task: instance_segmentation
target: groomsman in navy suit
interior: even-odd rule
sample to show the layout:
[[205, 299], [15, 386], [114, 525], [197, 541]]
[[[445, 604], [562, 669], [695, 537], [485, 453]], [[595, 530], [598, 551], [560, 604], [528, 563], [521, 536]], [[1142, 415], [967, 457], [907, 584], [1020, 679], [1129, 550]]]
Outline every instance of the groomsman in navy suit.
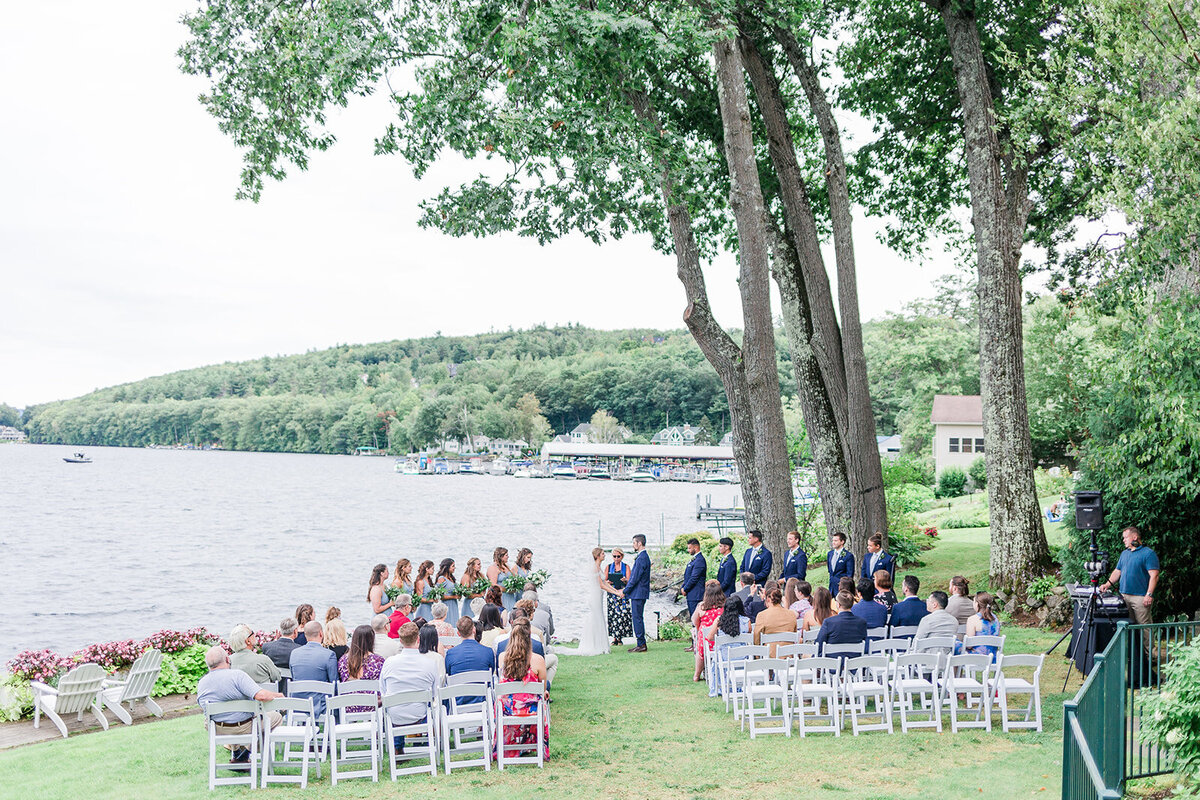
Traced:
[[876, 571], [885, 569], [894, 580], [894, 560], [892, 556], [882, 550], [883, 539], [881, 534], [877, 533], [868, 538], [867, 551], [863, 558], [861, 577], [873, 579]]
[[806, 580], [807, 562], [807, 554], [799, 547], [799, 533], [791, 530], [787, 535], [788, 550], [784, 556], [781, 580], [785, 581], [792, 577], [802, 580]]
[[718, 544], [718, 551], [721, 558], [718, 570], [717, 579], [721, 585], [722, 591], [727, 598], [733, 595], [735, 591], [738, 571], [736, 561], [731, 553], [734, 542], [730, 537], [722, 537]]
[[632, 538], [632, 547], [637, 554], [630, 572], [628, 583], [618, 595], [630, 600], [633, 631], [636, 638], [636, 646], [629, 649], [629, 652], [647, 652], [644, 621], [644, 609], [650, 590], [650, 577], [651, 561], [645, 549], [646, 536], [636, 533]]
[[741, 564], [741, 572], [754, 574], [755, 585], [763, 585], [769, 576], [773, 562], [773, 558], [770, 550], [763, 546], [761, 535], [758, 531], [748, 531], [748, 538], [750, 547], [744, 552]]
[[847, 549], [845, 535], [836, 531], [831, 537], [834, 548], [827, 552], [827, 567], [829, 574], [829, 587], [831, 594], [836, 597], [840, 579], [844, 577], [854, 578], [855, 562], [854, 554]]
[[705, 583], [707, 575], [707, 563], [705, 558], [700, 552], [700, 544], [698, 538], [691, 538], [686, 545], [691, 559], [685, 568], [682, 585], [682, 589], [686, 597], [689, 617], [694, 613], [696, 608], [703, 599]]

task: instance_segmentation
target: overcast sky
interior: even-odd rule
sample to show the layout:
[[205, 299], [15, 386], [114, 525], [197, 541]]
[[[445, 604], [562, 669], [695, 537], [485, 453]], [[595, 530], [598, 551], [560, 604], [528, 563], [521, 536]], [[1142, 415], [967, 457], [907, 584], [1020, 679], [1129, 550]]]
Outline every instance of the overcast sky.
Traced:
[[[268, 186], [261, 204], [236, 201], [240, 156], [195, 99], [204, 82], [181, 74], [175, 52], [186, 32], [177, 19], [195, 3], [165, 0], [110, 3], [43, 1], [9, 6], [0, 33], [0, 183], [0, 401], [20, 406], [80, 395], [97, 388], [196, 366], [354, 343], [574, 322], [597, 328], [680, 327], [684, 298], [671, 258], [654, 253], [643, 237], [597, 246], [578, 238], [544, 247], [509, 235], [486, 240], [454, 239], [416, 227], [419, 199], [470, 176], [463, 164], [433, 170], [418, 184], [400, 159], [372, 156], [372, 141], [389, 117], [387, 105], [376, 101], [358, 103], [332, 121], [340, 144], [313, 158], [309, 171]], [[904, 262], [874, 240], [877, 224], [858, 215], [856, 231], [862, 317], [872, 319], [929, 293], [932, 280], [952, 269], [945, 256], [921, 264]], [[728, 258], [708, 269], [708, 287], [719, 320], [740, 327], [734, 263]]]

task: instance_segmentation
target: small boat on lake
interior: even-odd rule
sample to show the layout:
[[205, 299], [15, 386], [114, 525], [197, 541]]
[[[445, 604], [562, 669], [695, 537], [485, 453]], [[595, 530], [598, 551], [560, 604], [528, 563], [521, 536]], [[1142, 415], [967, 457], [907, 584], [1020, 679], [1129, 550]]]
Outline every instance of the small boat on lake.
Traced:
[[560, 464], [552, 469], [550, 474], [554, 479], [573, 480], [577, 477], [575, 469], [571, 465]]
[[418, 463], [413, 460], [407, 460], [402, 462], [397, 461], [395, 465], [395, 471], [405, 475], [420, 475], [421, 473]]
[[81, 452], [75, 452], [72, 457], [64, 457], [63, 460], [68, 463], [92, 463], [92, 459]]
[[653, 482], [655, 479], [654, 475], [647, 471], [639, 469], [628, 474], [628, 480], [635, 482]]
[[587, 476], [588, 479], [593, 480], [612, 481], [612, 476], [604, 467], [593, 467]]

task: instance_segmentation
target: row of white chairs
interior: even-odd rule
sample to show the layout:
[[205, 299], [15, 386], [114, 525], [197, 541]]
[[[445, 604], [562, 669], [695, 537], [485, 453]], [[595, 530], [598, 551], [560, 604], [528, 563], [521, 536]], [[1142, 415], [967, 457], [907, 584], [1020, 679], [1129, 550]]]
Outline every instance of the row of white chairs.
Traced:
[[[535, 764], [542, 768], [546, 688], [544, 683], [495, 683], [492, 672], [484, 670], [448, 676], [444, 685], [435, 690], [400, 692], [380, 697], [379, 680], [346, 681], [335, 684], [317, 681], [290, 681], [288, 697], [262, 702], [248, 700], [211, 703], [204, 707], [209, 736], [209, 790], [219, 785], [266, 786], [271, 783], [296, 783], [307, 787], [310, 766], [314, 766], [320, 779], [323, 762], [329, 759], [332, 785], [350, 778], [368, 778], [378, 782], [380, 762], [386, 759], [392, 781], [404, 774], [428, 773], [437, 776], [439, 757], [444, 771], [481, 766], [489, 772], [494, 759], [500, 769], [516, 764]], [[533, 756], [508, 755], [503, 743], [505, 728], [536, 725], [536, 749]], [[223, 735], [213, 716], [227, 712], [253, 715], [250, 731]], [[515, 693], [538, 697], [536, 712], [525, 717], [504, 714], [503, 699]], [[422, 719], [408, 724], [394, 723], [388, 711], [400, 705], [423, 708]], [[249, 749], [247, 763], [218, 763], [217, 753], [227, 746]], [[315, 715], [312, 696], [296, 697], [300, 694], [325, 694], [325, 714]], [[283, 715], [282, 723], [271, 729], [266, 718], [272, 711]], [[235, 772], [230, 776], [218, 775], [219, 769]], [[280, 771], [285, 768], [299, 768], [299, 773]], [[404, 741], [402, 748], [395, 746], [398, 736]]]

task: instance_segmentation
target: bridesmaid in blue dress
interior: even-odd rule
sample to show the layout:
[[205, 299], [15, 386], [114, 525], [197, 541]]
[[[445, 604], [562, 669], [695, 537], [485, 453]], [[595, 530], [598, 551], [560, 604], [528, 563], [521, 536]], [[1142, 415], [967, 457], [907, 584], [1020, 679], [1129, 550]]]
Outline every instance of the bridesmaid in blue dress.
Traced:
[[[468, 560], [467, 565], [460, 582], [465, 586], [473, 586], [483, 576], [480, 559], [473, 557]], [[471, 606], [471, 602], [474, 598], [483, 596], [483, 593], [469, 594], [463, 594], [462, 599], [460, 616], [470, 617], [474, 616]]]
[[391, 585], [400, 590], [401, 593], [412, 596], [414, 591], [411, 576], [412, 565], [410, 559], [402, 558], [397, 561]]
[[455, 592], [457, 581], [454, 576], [455, 564], [454, 559], [446, 558], [440, 563], [436, 578], [435, 585], [447, 591], [441, 600], [447, 607], [448, 611], [445, 622], [454, 627], [459, 618], [459, 597]]
[[432, 621], [432, 603], [421, 599], [418, 605], [417, 599], [423, 596], [426, 590], [433, 585], [434, 561], [426, 560], [420, 564], [413, 584], [414, 592], [414, 604], [416, 608], [415, 617]]
[[[502, 581], [513, 574], [513, 568], [508, 565], [508, 549], [503, 547], [496, 547], [493, 554], [493, 564], [487, 568], [487, 577], [493, 586], [500, 586]], [[515, 597], [505, 592], [502, 596], [502, 604], [505, 611], [510, 611], [515, 604]]]
[[[519, 577], [525, 578], [532, 573], [532, 550], [525, 548], [521, 548], [518, 552], [513, 570], [513, 574]], [[513, 595], [513, 604], [520, 600], [525, 590], [523, 589]]]

